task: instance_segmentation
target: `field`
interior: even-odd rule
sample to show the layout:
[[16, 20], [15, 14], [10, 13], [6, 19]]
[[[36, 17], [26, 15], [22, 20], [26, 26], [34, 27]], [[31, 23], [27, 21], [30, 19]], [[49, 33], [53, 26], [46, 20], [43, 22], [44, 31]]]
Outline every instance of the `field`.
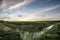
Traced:
[[32, 22], [12, 22], [4, 21], [0, 21], [0, 40], [59, 40], [60, 38], [60, 21], [46, 21], [42, 22], [44, 21], [38, 22], [40, 21]]

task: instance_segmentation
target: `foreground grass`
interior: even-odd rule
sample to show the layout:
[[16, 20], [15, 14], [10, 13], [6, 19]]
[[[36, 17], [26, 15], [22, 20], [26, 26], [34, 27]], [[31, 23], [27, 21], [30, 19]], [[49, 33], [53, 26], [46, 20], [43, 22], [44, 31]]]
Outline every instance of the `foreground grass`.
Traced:
[[[60, 28], [60, 22], [0, 22], [0, 38], [1, 40], [8, 40], [9, 39], [9, 40], [25, 40], [24, 37], [26, 37], [26, 36], [24, 36], [24, 35], [26, 35], [26, 34], [23, 34], [29, 32], [31, 34], [27, 35], [28, 36], [27, 38], [29, 39], [26, 39], [26, 40], [59, 40], [60, 34], [59, 33], [60, 33], [60, 29], [59, 29]], [[35, 36], [38, 36], [36, 35], [36, 32], [38, 32], [37, 34], [43, 29], [51, 25], [54, 24], [54, 27], [45, 33], [41, 37], [35, 38], [36, 39], [32, 38], [33, 35], [32, 34], [34, 33]], [[8, 27], [11, 28], [12, 30], [9, 31], [4, 31], [3, 28]], [[23, 35], [23, 36], [22, 36]]]

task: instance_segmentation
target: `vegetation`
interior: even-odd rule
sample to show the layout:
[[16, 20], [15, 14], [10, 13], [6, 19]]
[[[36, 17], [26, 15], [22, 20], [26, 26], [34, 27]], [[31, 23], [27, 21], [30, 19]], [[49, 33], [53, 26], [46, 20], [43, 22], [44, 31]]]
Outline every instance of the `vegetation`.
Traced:
[[[54, 21], [48, 22], [8, 22], [0, 21], [0, 40], [59, 40], [60, 38], [60, 22], [55, 21], [53, 22]], [[41, 32], [44, 28], [51, 26], [49, 25], [54, 25], [54, 27], [53, 27], [48, 31], [42, 35], [40, 36], [38, 35], [40, 31]], [[36, 39], [35, 37], [36, 35]], [[28, 34], [29, 34], [29, 35], [28, 36]]]

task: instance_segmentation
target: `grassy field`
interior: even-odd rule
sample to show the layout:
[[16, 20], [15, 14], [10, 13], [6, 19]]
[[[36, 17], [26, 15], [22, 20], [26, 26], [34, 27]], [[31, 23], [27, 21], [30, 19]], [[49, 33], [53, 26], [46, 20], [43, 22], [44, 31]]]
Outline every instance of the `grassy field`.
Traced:
[[36, 21], [37, 22], [8, 22], [0, 21], [0, 40], [59, 40], [60, 38], [60, 22], [58, 21], [48, 21], [42, 22], [44, 21], [40, 22]]

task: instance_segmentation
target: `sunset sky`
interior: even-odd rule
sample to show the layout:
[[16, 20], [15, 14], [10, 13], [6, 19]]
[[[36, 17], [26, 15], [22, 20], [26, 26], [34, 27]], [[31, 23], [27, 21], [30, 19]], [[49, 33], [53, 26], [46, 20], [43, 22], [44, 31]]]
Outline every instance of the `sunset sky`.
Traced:
[[49, 21], [56, 20], [60, 20], [60, 0], [0, 0], [0, 20], [11, 21]]

